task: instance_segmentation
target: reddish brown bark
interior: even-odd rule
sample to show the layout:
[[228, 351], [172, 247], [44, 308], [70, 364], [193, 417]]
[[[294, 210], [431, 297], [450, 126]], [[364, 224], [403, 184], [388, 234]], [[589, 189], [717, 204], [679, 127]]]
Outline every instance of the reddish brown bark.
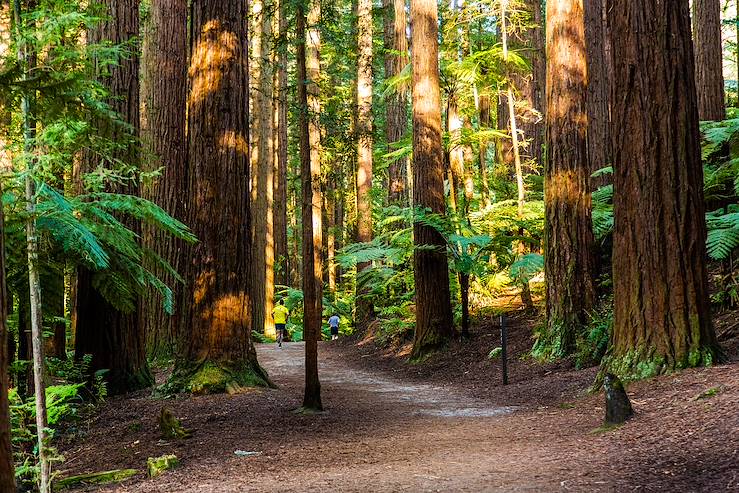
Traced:
[[[406, 33], [407, 23], [405, 5], [405, 0], [383, 0], [384, 18], [385, 76], [386, 80], [399, 75], [405, 66], [409, 63], [407, 34]], [[386, 99], [386, 138], [388, 145], [388, 152], [394, 150], [392, 144], [399, 141], [405, 135], [408, 125], [407, 109], [408, 100], [406, 91], [401, 90]], [[407, 206], [409, 202], [407, 168], [407, 159], [403, 158], [391, 163], [388, 169], [389, 180], [388, 197], [388, 203], [392, 205]]]
[[[146, 167], [152, 169], [162, 168], [161, 173], [149, 186], [142, 187], [142, 195], [161, 207], [174, 218], [182, 221], [185, 217], [185, 203], [187, 191], [187, 151], [186, 128], [188, 25], [187, 24], [188, 6], [186, 0], [152, 0], [143, 39], [143, 60], [144, 76], [142, 80], [143, 109], [142, 126], [142, 141], [152, 160]], [[168, 274], [154, 265], [147, 265], [174, 291], [175, 313], [171, 316], [164, 311], [160, 300], [152, 293], [141, 301], [141, 323], [147, 337], [147, 350], [150, 355], [164, 356], [173, 354], [183, 320], [184, 286]], [[182, 253], [186, 247], [182, 241], [148, 227], [144, 227], [143, 240], [146, 245], [183, 275]]]
[[[610, 138], [610, 84], [611, 80], [608, 75], [608, 65], [606, 57], [606, 28], [604, 20], [604, 4], [601, 0], [584, 2], [585, 24], [585, 41], [588, 73], [587, 90], [587, 130], [589, 173], [592, 174], [600, 169], [611, 165]], [[590, 178], [593, 188], [607, 184], [610, 180], [608, 175], [603, 175], [603, 178]]]
[[715, 361], [718, 351], [708, 303], [702, 169], [688, 1], [663, 2], [656, 0], [615, 0], [608, 19], [612, 30], [614, 77], [613, 101], [620, 102], [613, 107], [614, 193], [615, 221], [613, 263], [614, 298], [614, 326], [611, 368], [623, 376], [645, 376]]
[[193, 3], [191, 10], [191, 20], [193, 36], [190, 67], [189, 112], [189, 223], [199, 241], [192, 249], [188, 280], [192, 290], [189, 311], [189, 327], [181, 349], [174, 374], [189, 377], [204, 368], [216, 366], [222, 373], [219, 382], [211, 388], [190, 389], [200, 391], [222, 391], [229, 383], [254, 384], [254, 377], [266, 378], [258, 365], [251, 337], [251, 303], [249, 292], [251, 253], [249, 216], [248, 97], [247, 9], [245, 3], [207, 0]]
[[547, 5], [547, 139], [548, 157], [545, 169], [545, 208], [546, 212], [545, 251], [547, 335], [537, 343], [547, 355], [557, 357], [571, 354], [575, 349], [576, 337], [587, 322], [587, 315], [595, 301], [593, 243], [587, 138], [588, 125], [586, 98], [588, 77], [585, 50], [584, 14], [582, 0], [548, 0]]
[[288, 129], [287, 112], [288, 108], [287, 45], [287, 29], [286, 0], [279, 0], [277, 11], [279, 36], [276, 43], [277, 55], [275, 94], [276, 121], [274, 142], [276, 142], [275, 157], [274, 196], [274, 222], [275, 248], [274, 252], [276, 264], [275, 282], [279, 285], [288, 285], [291, 261], [288, 249], [287, 218], [287, 178], [288, 156]]
[[320, 73], [320, 36], [317, 25], [320, 15], [320, 3], [316, 0], [312, 0], [309, 18], [309, 29], [306, 36], [306, 18], [302, 3], [298, 7], [296, 24], [297, 53], [298, 102], [301, 108], [300, 115], [300, 147], [302, 194], [303, 258], [304, 328], [305, 348], [305, 383], [303, 407], [309, 410], [322, 410], [320, 383], [318, 375], [317, 343], [321, 333], [322, 299], [322, 241], [320, 173], [320, 128], [317, 120], [320, 109], [318, 81]]
[[[443, 149], [442, 142], [438, 55], [438, 23], [437, 4], [435, 0], [411, 0], [411, 15], [413, 82], [413, 206], [427, 208], [433, 213], [445, 214]], [[416, 297], [416, 327], [412, 355], [417, 358], [444, 345], [454, 334], [448, 268], [444, 240], [440, 233], [433, 228], [417, 222], [414, 226], [414, 241], [417, 246], [434, 247], [415, 250], [414, 266]]]
[[697, 93], [698, 111], [700, 120], [722, 120], [726, 118], [724, 94], [723, 61], [723, 53], [721, 29], [721, 0], [693, 0], [693, 28], [695, 71], [695, 77]]
[[[140, 327], [138, 312], [124, 313], [116, 311], [93, 286], [94, 273], [82, 268], [78, 270], [75, 309], [77, 314], [75, 347], [76, 357], [80, 358], [85, 354], [92, 354], [92, 370], [107, 369], [108, 390], [112, 393], [120, 393], [149, 386], [154, 382], [146, 362], [145, 335]], [[109, 104], [134, 130], [134, 135], [139, 135], [139, 60], [137, 56], [122, 57], [118, 65], [110, 68], [110, 75], [101, 78], [101, 82], [109, 89], [111, 96]], [[87, 38], [90, 43], [111, 42], [115, 44], [128, 43], [139, 34], [139, 0], [127, 0], [121, 1], [107, 0], [102, 3], [109, 17], [104, 21], [88, 30]], [[140, 158], [136, 144], [132, 143], [115, 157], [136, 165]], [[121, 130], [116, 127], [107, 128], [101, 121], [101, 131], [114, 141], [122, 140]], [[94, 156], [85, 154], [83, 168], [90, 170], [98, 166]], [[138, 190], [137, 184], [130, 184], [125, 187], [118, 187], [118, 192], [136, 194]], [[128, 227], [138, 232], [139, 225], [128, 221]]]
[[[372, 0], [359, 0], [357, 8], [357, 38], [358, 46], [357, 69], [357, 116], [356, 120], [357, 148], [357, 242], [372, 242], [372, 201], [371, 196], [373, 169], [372, 86], [372, 45], [373, 39]], [[374, 311], [371, 301], [367, 296], [367, 289], [358, 282], [357, 289], [355, 322], [360, 333], [366, 331], [372, 318], [374, 318]], [[357, 264], [357, 274], [359, 279], [363, 270], [370, 267], [370, 263]]]

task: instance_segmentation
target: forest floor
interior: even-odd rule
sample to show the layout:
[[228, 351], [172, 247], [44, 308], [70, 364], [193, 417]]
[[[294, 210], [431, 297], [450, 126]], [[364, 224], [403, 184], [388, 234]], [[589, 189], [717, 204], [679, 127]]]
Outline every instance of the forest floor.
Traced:
[[[408, 365], [401, 351], [377, 349], [371, 341], [344, 340], [320, 343], [320, 372], [325, 413], [309, 417], [292, 412], [301, 405], [303, 378], [303, 344], [290, 342], [281, 350], [272, 345], [258, 346], [259, 359], [279, 388], [248, 391], [240, 394], [156, 400], [148, 391], [111, 399], [77, 434], [68, 436], [61, 444], [63, 476], [119, 468], [146, 469], [146, 458], [175, 453], [183, 464], [150, 480], [143, 473], [124, 483], [95, 488], [86, 491], [131, 492], [357, 491], [682, 491], [739, 491], [739, 366], [736, 337], [728, 341], [731, 363], [708, 369], [697, 369], [632, 384], [628, 389], [637, 415], [620, 428], [601, 429], [604, 412], [602, 393], [587, 393], [597, 370], [575, 370], [570, 361], [548, 366], [521, 357], [530, 346], [531, 321], [523, 317], [510, 321], [510, 385], [500, 385], [500, 362], [487, 360], [487, 352], [498, 343], [499, 331], [490, 321], [476, 325], [471, 342], [455, 342], [449, 350], [419, 365]], [[163, 405], [169, 408], [189, 428], [197, 430], [190, 440], [161, 441], [156, 420]], [[236, 450], [257, 454], [239, 456]]]

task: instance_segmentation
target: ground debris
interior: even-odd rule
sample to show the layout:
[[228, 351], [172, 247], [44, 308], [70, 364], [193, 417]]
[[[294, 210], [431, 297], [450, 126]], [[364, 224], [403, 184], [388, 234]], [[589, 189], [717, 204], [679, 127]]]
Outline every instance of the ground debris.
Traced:
[[191, 438], [193, 431], [183, 427], [179, 419], [175, 417], [171, 410], [167, 409], [166, 407], [162, 407], [160, 412], [159, 421], [159, 427], [163, 437], [167, 439], [182, 439]]
[[176, 455], [170, 454], [169, 455], [165, 455], [155, 458], [149, 457], [147, 460], [147, 472], [149, 477], [151, 478], [155, 477], [168, 470], [178, 466], [180, 462]]
[[132, 469], [119, 469], [102, 472], [90, 473], [66, 477], [55, 482], [54, 489], [56, 491], [77, 486], [94, 485], [99, 485], [124, 481], [138, 474], [139, 471]]

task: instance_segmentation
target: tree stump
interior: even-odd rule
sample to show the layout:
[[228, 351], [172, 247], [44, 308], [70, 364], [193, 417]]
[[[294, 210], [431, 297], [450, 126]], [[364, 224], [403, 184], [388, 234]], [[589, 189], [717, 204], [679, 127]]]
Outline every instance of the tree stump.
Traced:
[[606, 402], [606, 416], [605, 420], [607, 424], [622, 424], [634, 414], [632, 406], [628, 396], [620, 379], [614, 375], [609, 373], [605, 375], [604, 383]]
[[189, 430], [183, 427], [179, 420], [175, 417], [171, 411], [164, 406], [161, 410], [159, 418], [159, 425], [162, 436], [166, 439], [177, 439], [190, 438], [192, 434], [192, 430]]

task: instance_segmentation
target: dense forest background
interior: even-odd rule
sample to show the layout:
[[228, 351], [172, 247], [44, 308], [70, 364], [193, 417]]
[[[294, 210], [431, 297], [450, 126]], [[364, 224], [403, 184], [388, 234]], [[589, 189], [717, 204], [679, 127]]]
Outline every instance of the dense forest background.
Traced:
[[410, 345], [410, 360], [419, 363], [454, 339], [473, 340], [475, 322], [520, 309], [539, 315], [530, 355], [544, 361], [573, 357], [580, 367], [597, 366], [628, 381], [719, 362], [730, 356], [720, 343], [736, 326], [716, 332], [714, 318], [739, 306], [739, 112], [739, 3], [719, 0], [632, 3], [627, 0], [487, 0], [475, 1], [383, 0], [254, 0], [250, 1], [108, 0], [98, 3], [69, 0], [5, 0], [0, 6], [0, 169], [2, 176], [3, 323], [0, 330], [0, 389], [0, 491], [16, 477], [48, 492], [54, 426], [107, 396], [153, 386], [152, 367], [174, 367], [159, 393], [215, 393], [272, 382], [257, 360], [254, 343], [274, 340], [273, 306], [282, 299], [290, 310], [289, 339], [306, 341], [305, 409], [322, 409], [317, 363], [317, 342], [328, 337], [327, 317], [339, 314], [342, 334], [368, 336], [388, 348]]

